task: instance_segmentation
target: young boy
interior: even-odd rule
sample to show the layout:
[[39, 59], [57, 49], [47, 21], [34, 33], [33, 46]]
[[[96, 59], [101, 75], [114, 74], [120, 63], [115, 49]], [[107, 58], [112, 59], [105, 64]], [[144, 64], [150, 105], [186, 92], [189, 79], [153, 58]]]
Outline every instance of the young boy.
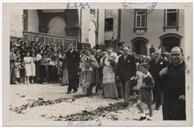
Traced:
[[21, 58], [17, 58], [16, 63], [15, 61], [15, 65], [16, 79], [16, 83], [20, 83], [20, 72], [21, 62]]
[[[147, 119], [151, 119], [152, 115], [152, 110], [151, 106], [153, 98], [152, 90], [154, 86], [154, 81], [151, 75], [148, 70], [149, 67], [147, 63], [143, 63], [139, 65], [142, 67], [142, 72], [144, 75], [142, 80], [142, 84], [139, 91], [139, 98], [137, 104], [137, 106], [142, 114], [144, 113], [142, 106], [144, 102], [147, 106], [149, 111], [149, 118]], [[142, 116], [141, 115], [140, 120], [143, 118], [146, 118]]]
[[25, 74], [26, 74], [25, 68], [25, 64], [24, 60], [21, 60], [20, 73], [20, 83], [24, 83], [22, 84], [26, 83], [26, 78], [25, 80], [26, 76]]

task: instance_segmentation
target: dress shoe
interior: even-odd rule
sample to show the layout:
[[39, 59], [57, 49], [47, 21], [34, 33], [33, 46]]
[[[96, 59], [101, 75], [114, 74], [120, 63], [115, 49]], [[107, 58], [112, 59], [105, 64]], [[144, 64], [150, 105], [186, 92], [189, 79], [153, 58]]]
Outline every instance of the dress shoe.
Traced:
[[159, 107], [156, 107], [155, 110], [159, 110]]
[[70, 94], [72, 92], [69, 91], [67, 92], [66, 93], [66, 94]]

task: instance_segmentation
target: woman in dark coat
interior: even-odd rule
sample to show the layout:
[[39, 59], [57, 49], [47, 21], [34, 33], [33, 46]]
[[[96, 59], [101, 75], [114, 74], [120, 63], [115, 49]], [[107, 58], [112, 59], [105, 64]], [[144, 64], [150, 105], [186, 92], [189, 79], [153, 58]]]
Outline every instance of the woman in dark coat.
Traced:
[[183, 60], [183, 56], [180, 48], [178, 47], [174, 47], [171, 51], [171, 61], [172, 63], [166, 68], [162, 69], [162, 72], [161, 70], [160, 75], [162, 80], [162, 84], [161, 89], [163, 93], [163, 120], [186, 120], [185, 105], [185, 64]]

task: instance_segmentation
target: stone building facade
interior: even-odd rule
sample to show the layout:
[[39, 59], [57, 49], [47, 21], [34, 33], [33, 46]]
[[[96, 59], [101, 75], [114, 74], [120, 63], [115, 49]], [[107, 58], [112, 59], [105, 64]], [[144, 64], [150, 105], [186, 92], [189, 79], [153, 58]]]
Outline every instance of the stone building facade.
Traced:
[[65, 43], [75, 41], [85, 44], [90, 44], [91, 47], [107, 45], [114, 42], [122, 44], [129, 47], [131, 51], [139, 54], [150, 55], [150, 48], [152, 47], [156, 49], [160, 48], [165, 51], [169, 51], [174, 46], [181, 46], [184, 50], [184, 10], [179, 9], [155, 9], [151, 11], [144, 9], [77, 9], [68, 9], [32, 10], [25, 10], [16, 8], [10, 15], [10, 31], [11, 37], [15, 37], [22, 38], [28, 36], [29, 40], [40, 40], [44, 42], [49, 41], [59, 43]]

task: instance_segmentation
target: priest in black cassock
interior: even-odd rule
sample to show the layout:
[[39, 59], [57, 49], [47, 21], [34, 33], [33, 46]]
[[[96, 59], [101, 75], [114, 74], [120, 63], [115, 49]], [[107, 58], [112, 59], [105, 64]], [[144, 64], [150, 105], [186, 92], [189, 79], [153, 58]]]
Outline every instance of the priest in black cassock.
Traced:
[[171, 64], [167, 67], [161, 70], [160, 75], [162, 82], [161, 91], [162, 89], [163, 95], [163, 120], [186, 120], [185, 101], [185, 63], [183, 60], [183, 55], [182, 50], [178, 47], [173, 47], [171, 51]]
[[72, 89], [74, 93], [78, 91], [79, 79], [79, 74], [78, 76], [79, 71], [80, 55], [79, 51], [76, 48], [73, 44], [71, 44], [69, 49], [66, 54], [68, 66], [68, 74], [69, 84], [67, 92], [67, 94], [71, 93]]

